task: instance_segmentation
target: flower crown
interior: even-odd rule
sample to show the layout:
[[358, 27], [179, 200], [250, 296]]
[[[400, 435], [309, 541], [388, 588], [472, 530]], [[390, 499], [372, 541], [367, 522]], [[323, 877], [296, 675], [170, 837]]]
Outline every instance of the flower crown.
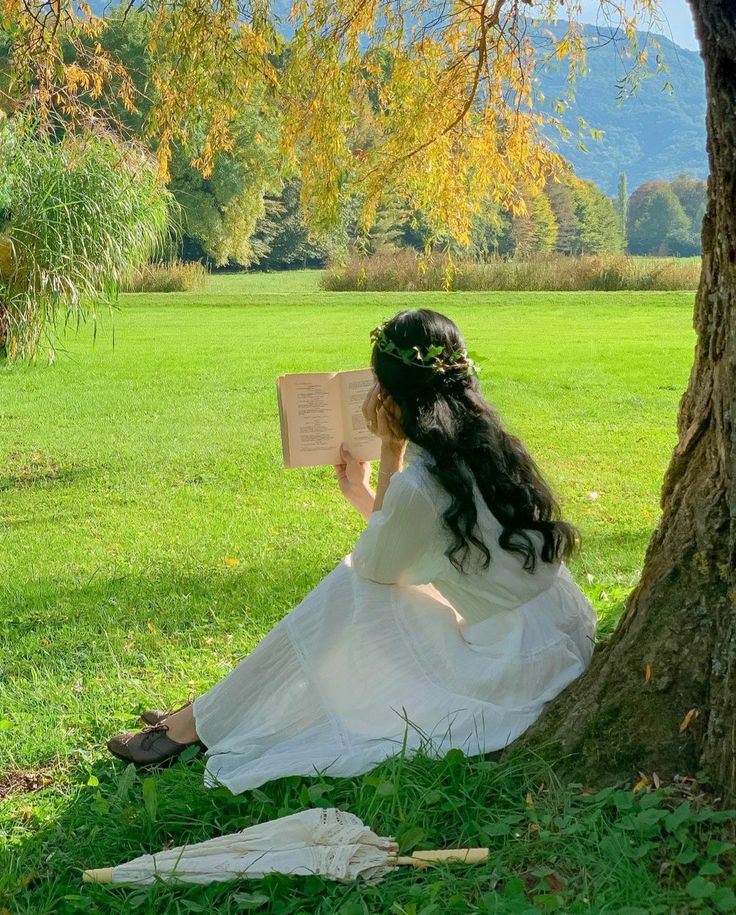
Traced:
[[428, 369], [441, 376], [446, 376], [451, 372], [453, 377], [463, 377], [472, 378], [478, 376], [480, 369], [473, 358], [464, 350], [457, 349], [447, 354], [443, 345], [429, 345], [424, 353], [418, 346], [407, 349], [401, 349], [386, 335], [385, 329], [388, 322], [383, 322], [371, 331], [370, 336], [371, 341], [375, 348], [387, 355], [397, 359], [409, 366]]

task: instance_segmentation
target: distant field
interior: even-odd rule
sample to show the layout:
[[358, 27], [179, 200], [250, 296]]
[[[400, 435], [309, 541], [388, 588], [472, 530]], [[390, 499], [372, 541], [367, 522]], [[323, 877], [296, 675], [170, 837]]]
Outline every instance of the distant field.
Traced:
[[324, 271], [315, 269], [304, 269], [274, 273], [261, 272], [245, 273], [218, 273], [210, 275], [207, 291], [210, 294], [254, 295], [258, 294], [287, 295], [310, 293], [323, 293], [319, 283]]
[[[0, 368], [0, 786], [3, 770], [71, 770], [46, 792], [0, 803], [0, 858], [6, 837], [6, 867], [0, 863], [0, 909], [5, 891], [15, 911], [109, 911], [62, 906], [62, 895], [75, 892], [75, 869], [85, 860], [101, 865], [95, 843], [111, 817], [117, 831], [107, 853], [119, 858], [168, 838], [163, 822], [128, 837], [120, 831], [126, 815], [135, 823], [140, 797], [106, 812], [96, 789], [85, 786], [91, 772], [114, 792], [120, 772], [99, 750], [104, 740], [146, 707], [171, 704], [214, 683], [349, 550], [364, 523], [340, 497], [329, 469], [283, 471], [273, 379], [282, 372], [350, 368], [367, 364], [369, 329], [398, 309], [422, 304], [442, 310], [459, 322], [472, 348], [483, 356], [483, 388], [512, 429], [525, 438], [560, 495], [566, 516], [583, 530], [584, 550], [573, 566], [574, 575], [596, 604], [605, 630], [610, 629], [639, 570], [648, 537], [657, 520], [659, 487], [675, 438], [675, 414], [693, 356], [692, 293], [478, 293], [444, 294], [325, 293], [318, 288], [319, 271], [213, 276], [206, 293], [124, 296], [113, 322], [103, 319], [94, 345], [89, 327], [65, 339], [54, 366]], [[37, 890], [22, 909], [19, 882], [30, 871], [50, 873]], [[187, 798], [201, 792], [199, 776], [188, 781]], [[64, 840], [56, 832], [63, 822], [78, 832]], [[172, 790], [173, 769], [161, 784]]]

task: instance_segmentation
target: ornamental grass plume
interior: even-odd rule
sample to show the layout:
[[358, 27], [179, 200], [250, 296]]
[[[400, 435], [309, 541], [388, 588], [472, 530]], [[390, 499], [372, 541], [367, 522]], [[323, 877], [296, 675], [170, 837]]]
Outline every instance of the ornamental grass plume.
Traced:
[[42, 340], [47, 338], [53, 355], [53, 341], [60, 328], [89, 320], [96, 321], [99, 307], [113, 304], [122, 278], [162, 251], [170, 239], [175, 212], [173, 198], [160, 181], [156, 164], [140, 145], [128, 142], [123, 145], [113, 134], [90, 131], [74, 134], [39, 130], [31, 116], [11, 118], [0, 127], [0, 350], [10, 361], [36, 358]]

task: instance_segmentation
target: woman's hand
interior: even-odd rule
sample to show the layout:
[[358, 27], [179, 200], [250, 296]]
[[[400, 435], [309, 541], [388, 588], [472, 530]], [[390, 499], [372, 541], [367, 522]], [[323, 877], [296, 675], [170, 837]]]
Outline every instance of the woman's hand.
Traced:
[[393, 399], [383, 391], [380, 385], [377, 381], [369, 391], [362, 406], [362, 411], [368, 427], [370, 431], [381, 439], [384, 446], [389, 446], [392, 450], [403, 451], [405, 443], [405, 436], [401, 428], [399, 408]]
[[341, 491], [348, 500], [367, 520], [373, 512], [374, 494], [370, 486], [371, 463], [366, 461], [359, 461], [355, 459], [343, 443], [340, 450], [340, 456], [341, 462], [334, 465], [337, 480]]

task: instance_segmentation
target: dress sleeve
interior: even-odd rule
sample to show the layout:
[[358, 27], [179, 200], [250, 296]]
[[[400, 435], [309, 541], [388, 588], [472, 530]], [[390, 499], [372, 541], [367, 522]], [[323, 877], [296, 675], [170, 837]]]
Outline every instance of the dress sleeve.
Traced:
[[386, 492], [381, 510], [374, 512], [352, 553], [352, 565], [360, 576], [382, 584], [422, 584], [430, 581], [438, 559], [442, 560], [442, 552], [438, 543], [438, 512], [430, 497], [416, 480], [412, 480], [404, 471], [393, 475]]

